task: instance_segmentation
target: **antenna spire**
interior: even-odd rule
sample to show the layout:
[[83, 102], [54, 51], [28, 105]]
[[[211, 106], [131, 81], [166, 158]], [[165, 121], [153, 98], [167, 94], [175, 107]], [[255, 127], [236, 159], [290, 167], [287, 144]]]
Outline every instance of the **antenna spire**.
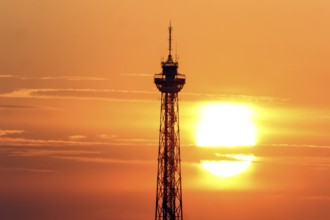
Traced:
[[172, 28], [171, 23], [170, 21], [170, 25], [168, 29], [169, 29], [169, 56], [171, 56], [172, 48]]

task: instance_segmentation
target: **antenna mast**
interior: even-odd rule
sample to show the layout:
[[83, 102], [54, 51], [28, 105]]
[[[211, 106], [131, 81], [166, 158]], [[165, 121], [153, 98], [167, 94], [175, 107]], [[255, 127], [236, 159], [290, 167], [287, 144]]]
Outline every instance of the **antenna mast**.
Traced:
[[173, 55], [171, 54], [172, 48], [172, 28], [171, 23], [170, 21], [170, 25], [168, 29], [169, 29], [169, 56]]

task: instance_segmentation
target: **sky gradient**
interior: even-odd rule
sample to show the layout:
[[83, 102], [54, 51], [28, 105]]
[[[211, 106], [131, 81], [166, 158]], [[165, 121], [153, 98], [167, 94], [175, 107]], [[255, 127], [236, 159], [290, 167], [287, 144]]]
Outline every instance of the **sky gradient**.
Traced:
[[[153, 74], [161, 72], [160, 60], [167, 55], [168, 24], [172, 21], [175, 50], [179, 58], [179, 72], [186, 74], [187, 82], [180, 95], [180, 118], [183, 190], [183, 213], [186, 220], [215, 219], [239, 220], [244, 219], [323, 220], [330, 219], [330, 142], [329, 138], [330, 122], [330, 2], [326, 0], [276, 0], [261, 1], [171, 0], [167, 1], [59, 0], [0, 0], [0, 220], [33, 220], [150, 219], [154, 218], [160, 101], [160, 95], [153, 82]], [[200, 107], [209, 103], [240, 103], [251, 107], [255, 113], [255, 121], [258, 131], [258, 141], [255, 147], [217, 148], [201, 148], [196, 146], [196, 126]], [[221, 154], [252, 154], [256, 157], [246, 172], [231, 178], [216, 177], [203, 169], [199, 162], [216, 158]]]

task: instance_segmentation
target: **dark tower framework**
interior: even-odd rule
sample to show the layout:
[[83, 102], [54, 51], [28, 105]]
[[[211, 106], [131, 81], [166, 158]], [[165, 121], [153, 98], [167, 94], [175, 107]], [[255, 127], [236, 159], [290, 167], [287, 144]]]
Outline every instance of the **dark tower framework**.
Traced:
[[178, 95], [185, 83], [185, 74], [178, 74], [178, 62], [172, 58], [172, 27], [170, 24], [169, 29], [169, 54], [166, 62], [161, 62], [162, 69], [162, 73], [154, 75], [154, 82], [161, 93], [160, 129], [159, 138], [158, 164], [157, 179], [156, 206], [155, 220], [182, 220], [182, 194], [181, 171], [180, 145], [179, 126], [179, 108]]

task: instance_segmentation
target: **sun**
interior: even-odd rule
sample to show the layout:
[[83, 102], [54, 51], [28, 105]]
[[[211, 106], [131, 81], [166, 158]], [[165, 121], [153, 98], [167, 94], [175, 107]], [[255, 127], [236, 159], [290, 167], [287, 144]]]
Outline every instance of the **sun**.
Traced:
[[247, 170], [254, 158], [254, 156], [252, 155], [227, 155], [225, 156], [229, 159], [227, 160], [213, 161], [201, 161], [201, 164], [203, 168], [204, 168], [211, 173], [217, 176], [222, 177], [231, 177], [239, 174]]
[[246, 105], [236, 104], [222, 104], [208, 104], [202, 107], [200, 113], [200, 118], [197, 123], [196, 130], [196, 138], [197, 146], [219, 147], [222, 146], [226, 147], [245, 146], [252, 146], [256, 144], [257, 134], [256, 126], [254, 124], [252, 118], [253, 115], [250, 107]]
[[[256, 145], [257, 139], [257, 130], [253, 120], [254, 118], [254, 113], [251, 107], [242, 104], [222, 103], [218, 103], [214, 104], [208, 104], [201, 107], [200, 112], [200, 116], [196, 126], [196, 140], [197, 146], [204, 147], [228, 147], [233, 148], [239, 146], [252, 146]], [[222, 159], [220, 160], [211, 160], [213, 161], [205, 160], [201, 161], [201, 165], [204, 169], [213, 174], [220, 177], [230, 177], [238, 175], [248, 169], [254, 159], [254, 155], [221, 155]]]

